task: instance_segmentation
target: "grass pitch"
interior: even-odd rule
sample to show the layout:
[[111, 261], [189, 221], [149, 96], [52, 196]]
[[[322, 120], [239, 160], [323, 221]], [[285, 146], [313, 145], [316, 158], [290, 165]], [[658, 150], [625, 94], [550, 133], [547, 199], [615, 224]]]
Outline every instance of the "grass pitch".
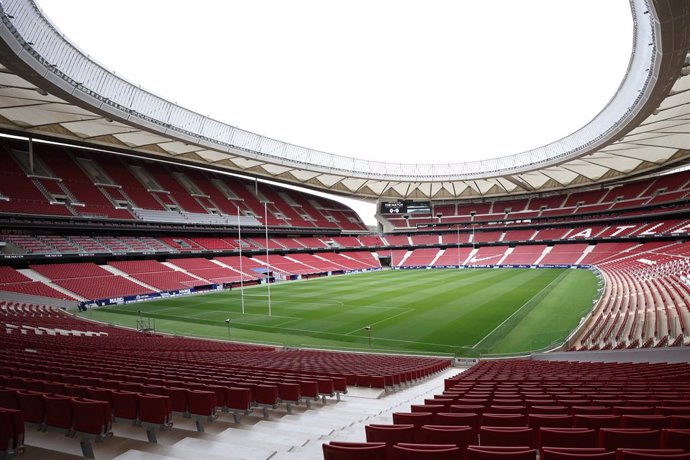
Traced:
[[[203, 295], [171, 298], [155, 301], [91, 310], [83, 315], [102, 321], [134, 327], [140, 314], [155, 321], [156, 330], [195, 336], [211, 337], [294, 346], [454, 354], [460, 356], [516, 353], [545, 348], [562, 340], [573, 330], [591, 307], [598, 281], [589, 270], [562, 269], [430, 269], [426, 270], [400, 270], [365, 273], [270, 285], [272, 316], [268, 316], [268, 289], [266, 285], [244, 288], [244, 315], [242, 311], [242, 295], [240, 289]], [[365, 327], [371, 325], [371, 345]], [[224, 322], [230, 318], [230, 329]]]

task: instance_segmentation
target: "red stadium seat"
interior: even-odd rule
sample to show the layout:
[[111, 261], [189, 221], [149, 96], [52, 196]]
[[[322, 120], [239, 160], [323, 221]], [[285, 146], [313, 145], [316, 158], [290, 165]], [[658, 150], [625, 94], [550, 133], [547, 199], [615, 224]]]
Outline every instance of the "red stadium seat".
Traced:
[[622, 428], [644, 428], [655, 429], [670, 428], [672, 423], [671, 416], [657, 415], [640, 415], [642, 414], [631, 415], [622, 415]]
[[481, 426], [512, 427], [523, 427], [527, 426], [527, 417], [522, 414], [505, 414], [489, 413], [485, 412], [481, 418]]
[[99, 388], [87, 388], [87, 398], [93, 400], [101, 401], [110, 403], [112, 406], [112, 390]]
[[656, 409], [654, 407], [640, 406], [614, 406], [613, 411], [614, 415], [653, 415], [656, 413]]
[[121, 391], [112, 391], [111, 394], [112, 399], [113, 417], [116, 422], [123, 421], [129, 421], [133, 423], [138, 420], [139, 410], [138, 399], [136, 393]]
[[45, 392], [44, 385], [45, 382], [41, 380], [31, 379], [25, 379], [23, 383], [26, 390], [42, 392]]
[[65, 387], [66, 391], [66, 395], [75, 398], [88, 398], [87, 387], [85, 386], [73, 384], [71, 385], [66, 385]]
[[300, 380], [299, 383], [300, 386], [301, 400], [305, 401], [307, 409], [311, 407], [311, 402], [319, 400], [319, 388], [317, 380]]
[[264, 418], [268, 418], [268, 408], [276, 409], [278, 407], [279, 397], [278, 387], [275, 385], [257, 385], [256, 388], [255, 403], [256, 401], [257, 406], [262, 407], [263, 411]]
[[401, 424], [383, 425], [379, 424], [371, 424], [365, 426], [366, 442], [381, 442], [385, 443], [387, 447], [388, 457], [390, 458], [392, 451], [392, 446], [398, 443], [413, 443], [415, 438], [415, 428], [413, 425]]
[[553, 414], [570, 415], [570, 408], [566, 406], [560, 405], [552, 405], [546, 406], [536, 405], [530, 407], [530, 414]]
[[44, 382], [43, 387], [43, 392], [56, 395], [66, 395], [67, 393], [66, 384], [59, 382]]
[[215, 392], [211, 391], [196, 391], [192, 390], [187, 392], [188, 402], [188, 410], [191, 417], [195, 419], [197, 431], [204, 432], [204, 421], [212, 421], [218, 419], [218, 414], [216, 410], [216, 405]]
[[318, 389], [318, 393], [322, 399], [322, 404], [325, 404], [326, 400], [326, 397], [333, 397], [335, 393], [335, 388], [333, 379], [317, 378]]
[[139, 419], [141, 423], [146, 429], [147, 435], [149, 442], [157, 443], [156, 430], [165, 430], [172, 426], [172, 409], [169, 396], [151, 395], [138, 394], [137, 399], [139, 410]]
[[528, 426], [537, 430], [542, 427], [567, 428], [572, 427], [573, 421], [573, 416], [562, 414], [529, 414], [527, 422]]
[[495, 460], [499, 459], [512, 460], [536, 460], [537, 451], [526, 446], [517, 447], [485, 446], [469, 446], [467, 450], [467, 460]]
[[112, 425], [112, 411], [109, 402], [94, 400], [73, 398], [71, 401], [74, 417], [74, 429], [77, 434], [83, 433], [95, 436], [101, 438], [109, 436], [110, 429]]
[[574, 427], [583, 428], [620, 428], [621, 424], [621, 416], [611, 415], [589, 414], [590, 415], [576, 414], [574, 416]]
[[239, 423], [242, 415], [248, 415], [252, 412], [251, 405], [252, 403], [251, 390], [247, 388], [242, 388], [233, 387], [227, 388], [226, 395], [226, 404], [229, 412], [233, 413], [235, 423]]
[[674, 448], [679, 448], [690, 452], [690, 429], [663, 429], [661, 436], [662, 436], [661, 447], [669, 449]]
[[387, 460], [385, 443], [356, 443], [332, 442], [329, 444], [323, 444], [322, 448], [324, 455], [324, 460]]
[[442, 412], [434, 414], [433, 420], [434, 424], [439, 425], [469, 426], [472, 428], [475, 433], [478, 433], [480, 420], [479, 415], [471, 413], [463, 413]]
[[571, 411], [573, 415], [581, 415], [579, 414], [588, 415], [594, 414], [603, 415], [612, 415], [613, 411], [612, 407], [608, 406], [590, 405], [584, 406], [572, 406]]
[[487, 410], [486, 406], [482, 405], [464, 404], [463, 405], [457, 404], [453, 404], [447, 407], [446, 412], [467, 413], [472, 413], [476, 414], [481, 415]]
[[686, 415], [690, 416], [690, 406], [657, 406], [656, 411], [661, 415]]
[[534, 447], [534, 433], [532, 428], [522, 427], [508, 427], [480, 426], [480, 446], [523, 446]]
[[540, 460], [575, 460], [580, 459], [584, 460], [588, 459], [595, 460], [617, 460], [617, 455], [616, 451], [608, 451], [602, 448], [570, 448], [566, 449], [550, 448], [545, 448], [541, 450]]
[[446, 406], [438, 404], [430, 405], [411, 405], [410, 408], [412, 413], [426, 412], [434, 414], [436, 413], [443, 412], [446, 408]]
[[599, 432], [599, 446], [611, 450], [622, 448], [643, 449], [654, 449], [660, 447], [661, 439], [659, 430], [651, 430], [643, 428], [602, 428]]
[[672, 422], [671, 424], [671, 428], [680, 429], [690, 429], [690, 415], [671, 415]]
[[13, 389], [5, 388], [0, 388], [0, 408], [13, 409], [19, 409], [19, 401], [17, 395], [17, 390]]
[[690, 453], [685, 452], [681, 449], [620, 449], [618, 452], [618, 460], [651, 460], [656, 459], [679, 460], [690, 460]]
[[4, 387], [17, 390], [22, 390], [26, 389], [24, 383], [25, 379], [24, 378], [8, 376], [9, 377], [4, 377], [4, 384], [3, 382]]
[[538, 437], [539, 443], [539, 447], [598, 447], [597, 431], [595, 429], [583, 428], [546, 428], [542, 427]]
[[395, 412], [393, 415], [393, 423], [396, 424], [413, 425], [415, 428], [415, 442], [419, 443], [423, 442], [421, 431], [421, 427], [424, 425], [433, 425], [434, 414], [426, 412], [419, 412], [415, 413], [409, 412]]
[[421, 436], [425, 444], [453, 444], [459, 447], [464, 451], [469, 445], [476, 444], [477, 440], [477, 436], [474, 430], [469, 426], [457, 426], [435, 425], [425, 425], [421, 427]]
[[286, 404], [287, 412], [290, 413], [291, 411], [291, 404], [299, 404], [302, 398], [301, 393], [301, 389], [299, 383], [278, 383], [278, 393], [280, 401]]
[[455, 400], [451, 398], [447, 398], [436, 397], [432, 398], [425, 398], [424, 402], [425, 406], [427, 404], [435, 405], [439, 404], [445, 406], [443, 407], [448, 407], [453, 404]]
[[189, 416], [189, 411], [188, 390], [184, 388], [176, 388], [166, 387], [165, 390], [165, 395], [170, 398], [170, 402], [173, 413], [187, 417]]
[[528, 413], [527, 407], [523, 405], [491, 405], [487, 410], [487, 412], [499, 414], [517, 414], [524, 415]]
[[20, 411], [21, 411], [24, 422], [30, 424], [35, 425], [42, 429], [45, 421], [46, 413], [45, 405], [42, 394], [40, 393], [25, 391], [17, 391], [16, 394]]
[[24, 425], [22, 420], [21, 413], [18, 409], [10, 409], [0, 408], [0, 458], [12, 458], [22, 454], [24, 451]]
[[99, 442], [112, 436], [111, 425], [112, 424], [110, 403], [99, 401], [72, 399], [71, 404], [74, 416], [74, 424], [73, 428], [75, 435], [79, 437], [82, 450], [83, 456], [87, 458], [95, 458], [91, 441]]
[[422, 459], [437, 460], [459, 460], [461, 453], [461, 449], [452, 444], [418, 444], [400, 443], [392, 447], [391, 455], [387, 458], [390, 460], [418, 460]]
[[72, 434], [74, 422], [74, 418], [72, 406], [72, 398], [60, 395], [51, 395], [43, 394], [43, 402], [45, 406], [46, 414], [44, 429], [46, 430], [62, 432], [66, 434]]

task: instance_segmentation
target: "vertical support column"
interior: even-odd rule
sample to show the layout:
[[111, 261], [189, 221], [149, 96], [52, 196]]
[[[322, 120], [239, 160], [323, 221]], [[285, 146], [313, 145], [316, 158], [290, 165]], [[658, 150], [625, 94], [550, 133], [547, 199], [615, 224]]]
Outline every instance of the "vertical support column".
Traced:
[[240, 276], [241, 302], [241, 313], [243, 314], [245, 313], [244, 290], [243, 277], [244, 279], [242, 252], [242, 245], [241, 224], [241, 220], [240, 209], [237, 205], [238, 242], [239, 246], [239, 254]]
[[28, 140], [28, 144], [29, 164], [30, 174], [35, 174], [34, 159], [33, 145], [33, 141], [31, 137]]
[[267, 280], [268, 305], [268, 317], [272, 316], [271, 295], [270, 269], [269, 256], [268, 234], [267, 211], [267, 202], [264, 200], [265, 236], [266, 263], [269, 269]]

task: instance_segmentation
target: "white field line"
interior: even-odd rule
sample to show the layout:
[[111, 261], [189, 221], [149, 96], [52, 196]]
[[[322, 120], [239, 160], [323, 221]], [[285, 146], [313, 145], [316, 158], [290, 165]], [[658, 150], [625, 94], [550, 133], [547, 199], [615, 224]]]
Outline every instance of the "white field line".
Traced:
[[[291, 323], [298, 322], [302, 320], [301, 318], [294, 318], [288, 320], [271, 326], [271, 327], [280, 328], [281, 328], [286, 325]], [[250, 324], [254, 324], [252, 323], [247, 323]]]
[[[369, 324], [369, 326], [372, 326], [389, 320], [410, 312], [414, 310], [415, 309], [410, 308], [406, 308], [401, 312], [394, 315], [375, 322]], [[364, 329], [361, 327], [346, 333], [343, 335], [350, 335], [356, 332], [362, 331]], [[398, 307], [382, 307], [385, 308], [393, 308], [398, 309]]]
[[561, 279], [562, 275], [559, 275], [553, 280], [543, 288], [539, 291], [531, 298], [527, 301], [518, 309], [512, 314], [508, 317], [495, 328], [485, 336], [478, 342], [470, 348], [474, 349], [478, 346], [509, 320], [518, 313], [534, 299], [550, 286], [557, 281]]

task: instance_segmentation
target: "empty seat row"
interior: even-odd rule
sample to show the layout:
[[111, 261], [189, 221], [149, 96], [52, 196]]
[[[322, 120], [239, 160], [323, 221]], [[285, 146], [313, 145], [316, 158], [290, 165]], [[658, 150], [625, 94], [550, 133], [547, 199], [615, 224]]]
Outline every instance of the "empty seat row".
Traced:
[[[465, 449], [453, 444], [437, 444], [399, 443], [390, 446], [383, 442], [342, 442], [332, 441], [322, 446], [325, 460], [496, 460], [500, 459], [511, 460], [537, 460], [537, 450], [526, 446], [489, 446], [469, 445]], [[539, 451], [540, 460], [573, 460], [577, 459], [620, 460], [643, 460], [647, 459], [690, 460], [690, 453], [679, 448], [656, 449], [647, 449], [625, 448], [610, 450], [603, 448], [544, 448]]]
[[[88, 458], [94, 458], [92, 441], [100, 442], [112, 436], [112, 415], [110, 403], [102, 401], [28, 391], [16, 391], [13, 395], [9, 392], [3, 392], [2, 402], [6, 406], [15, 406], [11, 408], [4, 407], [0, 410], [18, 410], [24, 423], [34, 426], [40, 431], [55, 431], [63, 433], [67, 436], [79, 438], [84, 456]], [[10, 397], [14, 396], [14, 402]]]
[[[393, 425], [377, 425], [378, 428], [387, 428], [392, 433], [407, 432], [415, 442], [430, 441], [428, 427], [447, 430], [463, 426], [463, 432], [472, 436], [470, 440], [476, 442], [479, 435], [480, 444], [495, 445], [562, 446], [576, 446], [580, 443], [587, 447], [597, 447], [597, 443], [605, 443], [605, 437], [615, 437], [617, 432], [622, 437], [630, 434], [634, 437], [636, 433], [656, 439], [652, 444], [660, 445], [660, 435], [668, 430], [675, 436], [680, 436], [686, 433], [690, 433], [690, 419], [670, 420], [669, 428], [653, 429], [644, 427], [626, 428], [586, 427], [545, 426], [480, 426], [468, 424], [468, 417], [464, 414], [440, 413], [432, 417], [431, 414], [405, 413], [393, 413]], [[686, 435], [685, 439], [690, 449], [690, 435]], [[367, 438], [370, 430], [377, 431], [367, 427]], [[377, 441], [381, 439], [371, 439]]]
[[509, 414], [526, 416], [532, 414], [588, 415], [592, 414], [601, 415], [625, 416], [646, 415], [690, 415], [690, 400], [678, 400], [652, 401], [648, 400], [630, 401], [631, 405], [615, 405], [615, 406], [595, 404], [589, 401], [576, 401], [572, 400], [565, 402], [536, 401], [528, 406], [522, 405], [507, 404], [487, 406], [480, 401], [466, 400], [450, 400], [438, 398], [439, 399], [427, 399], [424, 404], [411, 405], [411, 412], [437, 412], [441, 411], [462, 412], [474, 412], [480, 414]]
[[622, 415], [578, 414], [574, 415], [560, 414], [503, 414], [470, 412], [471, 407], [460, 409], [456, 406], [451, 406], [447, 408], [439, 407], [437, 412], [422, 412], [416, 409], [421, 406], [412, 406], [412, 412], [397, 412], [393, 414], [393, 423], [411, 423], [417, 426], [428, 424], [445, 424], [441, 421], [453, 421], [461, 425], [468, 425], [476, 428], [482, 426], [538, 428], [542, 427], [565, 428], [648, 428], [652, 429], [673, 428], [690, 428], [690, 415]]
[[19, 390], [29, 390], [78, 397], [91, 397], [95, 394], [117, 391], [123, 391], [135, 393], [154, 394], [169, 396], [175, 412], [186, 416], [192, 414], [213, 419], [215, 415], [214, 411], [216, 407], [226, 411], [232, 410], [237, 416], [247, 412], [248, 406], [257, 405], [263, 407], [266, 418], [268, 408], [277, 408], [279, 404], [285, 404], [289, 413], [293, 404], [298, 405], [304, 402], [309, 409], [311, 402], [327, 396], [333, 396], [334, 390], [333, 379], [303, 380], [256, 383], [245, 381], [231, 382], [219, 381], [215, 384], [193, 382], [161, 381], [157, 384], [148, 384], [101, 379], [84, 378], [78, 380], [86, 384], [67, 383], [19, 377], [0, 377], [0, 385]]

